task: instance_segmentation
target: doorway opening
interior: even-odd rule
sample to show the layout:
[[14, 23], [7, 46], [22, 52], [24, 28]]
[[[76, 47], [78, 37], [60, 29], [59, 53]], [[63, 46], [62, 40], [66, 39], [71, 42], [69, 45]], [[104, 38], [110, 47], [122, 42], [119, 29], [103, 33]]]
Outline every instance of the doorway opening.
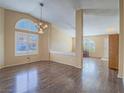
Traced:
[[90, 13], [92, 14], [86, 14], [84, 15], [83, 36], [83, 45], [82, 43], [83, 49], [83, 59], [82, 63], [83, 65], [83, 69], [86, 69], [91, 70], [92, 68], [92, 71], [97, 72], [98, 69], [99, 71], [105, 69], [106, 69], [108, 73], [109, 70], [107, 69], [118, 69], [119, 47], [119, 14], [110, 15], [109, 13], [100, 14], [98, 13], [94, 14]]
[[107, 35], [101, 35], [97, 36], [84, 36], [83, 41], [83, 66], [85, 69], [85, 66], [89, 68], [99, 69], [100, 65], [103, 65], [108, 68], [109, 56], [109, 36]]

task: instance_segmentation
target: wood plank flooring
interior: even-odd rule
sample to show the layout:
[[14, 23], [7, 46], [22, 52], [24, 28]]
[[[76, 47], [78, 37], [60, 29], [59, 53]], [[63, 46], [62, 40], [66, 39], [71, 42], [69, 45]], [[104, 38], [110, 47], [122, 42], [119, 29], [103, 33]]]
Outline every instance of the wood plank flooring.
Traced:
[[84, 67], [82, 70], [77, 68], [61, 64], [52, 62], [38, 62], [24, 65], [12, 67], [0, 70], [0, 93], [124, 93], [124, 86], [122, 80], [117, 78], [117, 71], [111, 70], [109, 70], [107, 66], [107, 62], [103, 62], [99, 60], [95, 59], [84, 59], [84, 63], [83, 67]]

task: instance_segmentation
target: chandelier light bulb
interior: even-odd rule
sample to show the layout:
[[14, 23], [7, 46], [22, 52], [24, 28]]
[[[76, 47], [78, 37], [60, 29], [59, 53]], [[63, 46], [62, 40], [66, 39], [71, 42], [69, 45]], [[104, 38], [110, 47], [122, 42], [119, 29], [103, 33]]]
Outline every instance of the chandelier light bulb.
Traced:
[[40, 29], [38, 33], [41, 34], [43, 34], [44, 33], [42, 29]]
[[43, 27], [48, 28], [48, 25], [47, 24]]
[[39, 23], [40, 27], [43, 23], [41, 22]]
[[43, 29], [49, 28], [48, 27], [48, 25], [46, 23], [43, 27]]

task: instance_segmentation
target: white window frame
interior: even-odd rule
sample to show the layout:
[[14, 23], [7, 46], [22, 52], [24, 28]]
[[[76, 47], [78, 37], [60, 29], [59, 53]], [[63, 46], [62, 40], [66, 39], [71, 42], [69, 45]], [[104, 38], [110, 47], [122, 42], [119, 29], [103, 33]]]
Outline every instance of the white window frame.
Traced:
[[[21, 56], [34, 55], [38, 55], [39, 53], [39, 35], [37, 34], [32, 33], [28, 32], [25, 32], [17, 30], [15, 32], [15, 56]], [[37, 45], [37, 49], [34, 53], [34, 51], [22, 51], [21, 53], [17, 53], [16, 49], [17, 43], [16, 39], [17, 41], [17, 33], [16, 35], [17, 32], [26, 33], [29, 35], [32, 34], [33, 35], [37, 35], [38, 37], [38, 39], [36, 43]], [[28, 42], [29, 42], [29, 41], [28, 40]]]
[[[38, 31], [34, 32], [30, 31], [26, 29], [24, 29], [16, 28], [16, 24], [15, 27], [15, 56], [21, 56], [34, 55], [38, 55], [39, 53], [39, 34], [36, 32]], [[38, 37], [38, 39], [36, 43], [37, 45], [37, 50], [35, 51], [23, 51], [19, 53], [18, 53], [16, 48], [17, 44], [17, 32], [26, 33], [29, 35], [33, 34], [31, 35], [37, 35]], [[29, 20], [27, 19], [20, 19], [23, 20]], [[33, 23], [30, 19], [29, 21]], [[19, 21], [20, 21], [20, 20], [19, 19]], [[18, 23], [18, 22], [17, 21], [17, 23]], [[28, 41], [29, 43], [29, 40]]]

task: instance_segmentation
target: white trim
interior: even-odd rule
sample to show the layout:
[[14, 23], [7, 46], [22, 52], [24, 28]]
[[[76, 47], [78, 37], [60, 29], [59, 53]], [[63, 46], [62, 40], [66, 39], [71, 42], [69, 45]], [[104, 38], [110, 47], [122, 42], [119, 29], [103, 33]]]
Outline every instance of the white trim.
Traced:
[[[39, 35], [25, 32], [20, 32], [16, 30], [15, 33], [15, 56], [19, 56], [32, 55], [38, 55], [39, 53]], [[18, 33], [26, 34], [26, 35], [28, 38], [28, 43], [29, 41], [29, 36], [35, 35], [36, 37], [37, 35], [37, 41], [36, 42], [37, 46], [37, 50], [33, 51], [26, 51], [20, 52], [20, 53], [16, 51], [16, 47], [17, 43], [16, 45], [17, 41], [16, 42]]]
[[82, 69], [81, 67], [76, 66], [64, 63], [57, 61], [59, 62], [55, 61], [50, 61], [52, 62], [65, 65], [70, 66], [75, 68]]
[[55, 54], [68, 56], [75, 56], [75, 53], [73, 52], [66, 52], [54, 51], [50, 51], [50, 54]]
[[1, 70], [3, 67], [0, 67]]
[[[25, 62], [27, 63], [22, 63], [9, 65], [4, 66], [3, 68], [11, 67], [21, 65], [28, 64], [30, 62]], [[30, 63], [32, 63], [31, 61]]]
[[3, 69], [4, 67], [4, 65], [2, 65], [1, 64], [0, 69]]
[[123, 85], [124, 83], [124, 77], [123, 79]]
[[[16, 66], [27, 64], [38, 62], [42, 61], [41, 62], [43, 61], [41, 60], [33, 62], [28, 62], [17, 64], [7, 65], [2, 67], [2, 68], [0, 69], [5, 68]], [[48, 61], [47, 59], [46, 61]]]
[[124, 78], [124, 76], [122, 74], [118, 74], [118, 78]]

